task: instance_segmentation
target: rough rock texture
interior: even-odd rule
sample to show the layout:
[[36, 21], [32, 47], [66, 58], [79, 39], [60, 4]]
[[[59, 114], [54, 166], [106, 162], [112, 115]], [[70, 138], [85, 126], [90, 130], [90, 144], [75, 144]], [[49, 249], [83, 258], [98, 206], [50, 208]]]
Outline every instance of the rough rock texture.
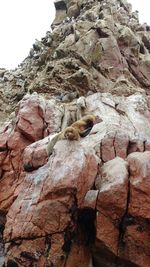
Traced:
[[[149, 95], [150, 83], [149, 67], [150, 55], [150, 26], [139, 24], [137, 14], [131, 12], [131, 5], [124, 0], [113, 1], [107, 0], [100, 1], [88, 0], [56, 0], [56, 17], [52, 25], [53, 31], [47, 32], [46, 37], [34, 44], [28, 56], [17, 70], [10, 71], [0, 69], [0, 100], [1, 105], [0, 114], [1, 118], [0, 139], [0, 266], [37, 267], [137, 267], [150, 267], [150, 261], [150, 99]], [[85, 111], [95, 114], [97, 118], [96, 122], [89, 135], [77, 141], [59, 140], [54, 147], [52, 155], [48, 158], [47, 151], [47, 144], [55, 135], [73, 122], [80, 118]]]
[[[68, 122], [64, 107], [56, 100], [53, 111], [49, 113], [49, 124], [47, 116], [52, 100], [46, 100], [35, 93], [31, 95], [26, 95], [17, 107], [16, 121], [5, 126], [1, 134], [0, 153], [1, 179], [0, 207], [6, 220], [4, 234], [6, 261], [13, 258], [21, 266], [30, 266], [31, 262], [36, 266], [84, 266], [100, 266], [101, 262], [105, 266], [110, 266], [111, 262], [116, 266], [130, 264], [140, 266], [148, 266], [150, 257], [149, 236], [149, 193], [150, 189], [149, 172], [150, 151], [145, 151], [148, 147], [150, 136], [150, 113], [147, 109], [149, 98], [140, 94], [124, 97], [113, 96], [107, 93], [97, 93], [84, 98], [84, 102], [90, 112], [98, 116], [101, 120], [93, 128], [90, 135], [78, 141], [61, 140], [55, 145], [53, 155], [48, 159], [46, 149], [49, 139], [53, 137], [55, 132], [62, 128], [59, 120], [52, 126], [51, 118], [57, 117], [59, 110], [64, 119]], [[78, 111], [78, 105], [83, 102], [83, 97], [69, 104], [62, 105], [73, 105], [75, 111]], [[77, 264], [73, 262], [79, 253]], [[25, 115], [33, 113], [31, 117]], [[138, 249], [143, 250], [140, 254]], [[120, 107], [114, 103], [119, 103]]]
[[[19, 68], [13, 71], [8, 71], [4, 69], [0, 69], [0, 103], [1, 107], [0, 111], [1, 121], [1, 125], [5, 121], [6, 117], [10, 115], [17, 103], [23, 96], [27, 92], [31, 92], [35, 91], [49, 97], [56, 94], [60, 99], [69, 100], [77, 95], [84, 95], [90, 92], [109, 92], [119, 95], [130, 95], [137, 91], [149, 94], [150, 84], [150, 58], [149, 54], [150, 48], [150, 28], [146, 25], [140, 25], [137, 14], [132, 13], [131, 5], [124, 0], [117, 0], [113, 1], [107, 0], [75, 0], [55, 0], [56, 16], [52, 26], [53, 32], [48, 31], [45, 37], [39, 41], [37, 40], [30, 51], [29, 55], [20, 66]], [[69, 92], [73, 92], [72, 96], [68, 95]]]

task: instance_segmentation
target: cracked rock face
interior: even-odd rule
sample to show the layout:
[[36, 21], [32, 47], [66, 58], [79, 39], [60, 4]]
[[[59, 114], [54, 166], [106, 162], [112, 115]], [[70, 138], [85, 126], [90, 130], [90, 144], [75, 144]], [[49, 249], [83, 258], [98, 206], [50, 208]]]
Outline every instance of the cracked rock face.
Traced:
[[[149, 102], [148, 98], [140, 94], [127, 97], [114, 96], [107, 93], [95, 93], [86, 98], [82, 97], [68, 104], [57, 101], [52, 106], [53, 100], [46, 100], [42, 97], [35, 94], [25, 96], [18, 106], [15, 121], [6, 125], [1, 132], [0, 155], [1, 176], [0, 183], [0, 206], [5, 219], [2, 223], [2, 241], [5, 245], [6, 263], [11, 259], [15, 260], [19, 266], [30, 266], [31, 262], [36, 266], [76, 266], [74, 261], [77, 257], [77, 266], [97, 266], [101, 264], [107, 266], [123, 264], [125, 266], [140, 266], [149, 266], [149, 195], [150, 191], [149, 170], [150, 153], [148, 147], [150, 136], [150, 113], [147, 107]], [[96, 115], [99, 119], [88, 136], [77, 141], [60, 140], [55, 146], [52, 155], [48, 159], [47, 152], [47, 144], [55, 134], [56, 130], [59, 131], [65, 123], [69, 121], [70, 116], [79, 112], [79, 103], [85, 104], [89, 111]], [[25, 127], [20, 128], [20, 119], [31, 112], [32, 116], [26, 116], [25, 124], [29, 123], [30, 127]], [[57, 120], [57, 126], [54, 119], [58, 117], [63, 117], [62, 121]], [[42, 117], [42, 124], [34, 124]], [[25, 132], [19, 129], [25, 128]], [[143, 124], [147, 125], [146, 129]]]
[[[150, 99], [149, 95], [150, 83], [149, 72], [150, 32], [149, 25], [139, 25], [137, 14], [132, 12], [131, 5], [124, 0], [107, 1], [89, 0], [55, 0], [56, 17], [52, 25], [53, 31], [47, 32], [45, 37], [35, 43], [28, 56], [17, 70], [9, 71], [0, 68], [0, 99], [1, 103], [0, 140], [0, 266], [37, 267], [127, 267], [150, 267], [150, 261], [150, 153]], [[92, 113], [96, 116], [96, 122], [88, 135], [78, 141], [60, 140], [55, 144], [52, 154], [48, 158], [47, 149], [48, 143], [61, 131], [83, 116], [83, 112]]]
[[1, 126], [5, 120], [6, 116], [9, 117], [20, 99], [28, 92], [38, 92], [49, 98], [53, 95], [70, 102], [70, 97], [68, 93], [72, 92], [76, 95], [86, 95], [90, 92], [110, 92], [113, 94], [128, 96], [137, 92], [145, 92], [149, 95], [150, 83], [150, 58], [149, 54], [150, 50], [150, 27], [145, 24], [140, 26], [137, 14], [132, 13], [131, 5], [122, 0], [109, 1], [104, 0], [100, 1], [96, 0], [79, 0], [75, 1], [71, 0], [55, 0], [56, 13], [56, 17], [52, 25], [53, 31], [47, 31], [46, 36], [40, 40], [37, 40], [31, 49], [28, 56], [20, 65], [18, 69], [11, 71], [0, 69], [0, 99], [1, 110], [0, 108]]

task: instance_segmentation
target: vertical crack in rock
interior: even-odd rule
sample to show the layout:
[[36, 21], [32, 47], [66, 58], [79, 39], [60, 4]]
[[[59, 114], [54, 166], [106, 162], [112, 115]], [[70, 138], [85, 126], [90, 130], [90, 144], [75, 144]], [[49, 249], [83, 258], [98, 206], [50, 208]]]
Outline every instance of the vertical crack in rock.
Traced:
[[45, 238], [46, 247], [45, 250], [45, 256], [48, 257], [51, 247], [51, 236], [47, 235]]
[[100, 143], [100, 156], [101, 164], [103, 164], [104, 163], [102, 157], [102, 140]]
[[67, 259], [72, 246], [73, 242], [75, 242], [77, 233], [77, 201], [76, 194], [74, 194], [74, 201], [70, 210], [71, 218], [71, 220], [70, 225], [67, 226], [64, 232], [64, 243], [62, 247], [62, 251], [63, 250], [65, 254], [62, 258], [63, 261], [64, 259], [65, 265], [63, 266], [66, 266]]
[[73, 229], [71, 229], [73, 228], [69, 226], [65, 229], [64, 238], [64, 243], [62, 247], [62, 249], [66, 254], [67, 255], [68, 255], [71, 249], [71, 247], [75, 237], [75, 233]]
[[115, 140], [117, 135], [117, 131], [115, 131], [113, 141], [113, 143], [115, 158], [117, 155], [115, 143]]
[[66, 228], [64, 236], [64, 243], [62, 248], [66, 255], [65, 258], [65, 263], [67, 263], [68, 257], [71, 250], [74, 246], [75, 245], [87, 248], [91, 248], [95, 241], [96, 235], [96, 228], [95, 224], [96, 216], [96, 211], [91, 208], [87, 208], [79, 209], [77, 207], [77, 199], [71, 209], [72, 216], [71, 214], [71, 216], [72, 220], [70, 225]]
[[89, 208], [85, 208], [83, 209], [79, 209], [78, 212], [78, 218], [77, 223], [78, 221], [78, 232], [80, 240], [84, 245], [88, 247], [94, 244], [96, 236], [96, 228], [95, 224], [96, 216], [96, 211], [93, 209]]
[[0, 266], [2, 266], [1, 264], [3, 264], [4, 260], [4, 245], [3, 236], [3, 232], [5, 227], [6, 219], [6, 212], [2, 210], [0, 210], [0, 262]]
[[126, 231], [126, 227], [129, 225], [132, 225], [134, 222], [134, 218], [128, 214], [128, 210], [130, 201], [130, 174], [129, 172], [128, 183], [128, 190], [127, 197], [126, 208], [124, 214], [121, 219], [119, 226], [119, 234], [118, 247], [118, 251], [117, 255], [120, 256], [121, 256], [124, 249], [125, 244], [124, 237]]

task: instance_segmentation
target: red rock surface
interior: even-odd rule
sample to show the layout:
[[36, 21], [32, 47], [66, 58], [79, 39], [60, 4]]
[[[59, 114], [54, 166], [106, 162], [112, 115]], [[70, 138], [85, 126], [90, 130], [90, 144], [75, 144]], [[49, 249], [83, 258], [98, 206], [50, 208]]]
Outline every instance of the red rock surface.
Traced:
[[[94, 231], [92, 220], [96, 220], [96, 247], [109, 252], [123, 260], [127, 260], [140, 266], [149, 262], [149, 238], [148, 234], [149, 204], [149, 182], [148, 177], [149, 152], [131, 152], [131, 145], [135, 128], [140, 135], [139, 120], [135, 123], [133, 133], [130, 123], [126, 120], [126, 129], [130, 128], [130, 132], [122, 134], [124, 127], [124, 117], [117, 111], [107, 105], [107, 96], [96, 94], [85, 99], [91, 108], [98, 116], [102, 117], [102, 121], [95, 125], [90, 135], [79, 141], [59, 141], [54, 148], [52, 156], [48, 159], [46, 149], [48, 137], [31, 144], [30, 136], [21, 134], [18, 125], [18, 118], [12, 129], [12, 124], [3, 130], [2, 135], [7, 131], [5, 143], [3, 137], [1, 144], [1, 188], [0, 201], [1, 209], [8, 211], [4, 234], [4, 241], [11, 245], [6, 247], [6, 260], [13, 258], [22, 266], [29, 266], [31, 261], [36, 262], [36, 266], [45, 266], [52, 263], [56, 266], [63, 266], [67, 253], [71, 250], [67, 264], [71, 264], [77, 252], [76, 247], [77, 237], [80, 241], [84, 256], [79, 257], [79, 265], [82, 257], [91, 264], [91, 258], [87, 258], [88, 253], [84, 246], [84, 239], [86, 243], [93, 239]], [[111, 128], [111, 136], [111, 146], [113, 151], [112, 160], [109, 160], [110, 154], [104, 144], [106, 134]], [[30, 98], [30, 108], [39, 102], [37, 96]], [[99, 103], [92, 107], [92, 98], [99, 99]], [[24, 166], [29, 164], [30, 167], [27, 174], [24, 170]], [[49, 245], [53, 244], [46, 257], [44, 256]], [[147, 138], [148, 133], [146, 128], [142, 135]], [[139, 255], [137, 247], [141, 247], [143, 252]], [[101, 113], [102, 106], [105, 106], [105, 114]], [[132, 104], [130, 99], [130, 104], [123, 110], [128, 110]], [[22, 103], [29, 103], [27, 96]], [[127, 153], [131, 153], [126, 162], [125, 159]], [[90, 237], [86, 237], [87, 232], [91, 233]], [[119, 115], [121, 123], [117, 125]], [[41, 240], [37, 246], [35, 240]], [[131, 258], [135, 255], [135, 250], [137, 250], [135, 259]], [[117, 130], [116, 125], [123, 127]], [[94, 182], [97, 190], [93, 189]], [[114, 120], [110, 120], [110, 113]], [[115, 157], [122, 154], [122, 158]], [[129, 164], [129, 177], [127, 164]], [[97, 153], [99, 145], [100, 153]], [[15, 246], [10, 244], [17, 242]], [[135, 106], [135, 117], [137, 111]], [[106, 162], [103, 164], [104, 156]], [[137, 97], [137, 106], [139, 101]]]
[[[140, 142], [145, 150], [144, 142], [149, 134], [146, 127], [141, 136], [142, 118], [149, 128], [148, 118], [138, 111], [138, 106], [141, 100], [148, 101], [143, 96], [124, 98], [124, 106], [126, 102], [125, 114], [132, 106], [132, 113], [123, 115], [113, 107], [113, 102], [116, 98], [111, 96], [112, 106], [107, 105], [108, 101], [106, 94], [95, 94], [84, 99], [88, 106], [97, 116], [103, 118], [93, 128], [88, 136], [78, 141], [59, 140], [54, 148], [52, 155], [48, 158], [46, 149], [49, 138], [53, 138], [53, 134], [32, 143], [28, 135], [21, 133], [17, 123], [18, 119], [2, 131], [2, 136], [7, 132], [5, 141], [2, 137], [0, 158], [1, 173], [0, 188], [0, 206], [3, 211], [3, 216], [6, 220], [4, 232], [4, 238], [6, 255], [5, 262], [13, 259], [20, 266], [30, 266], [31, 262], [36, 266], [65, 266], [84, 266], [85, 262], [88, 266], [98, 266], [101, 261], [104, 265], [109, 262], [122, 262], [122, 264], [134, 264], [138, 266], [149, 265], [149, 189], [149, 163], [150, 151], [131, 153], [131, 144], [138, 133], [141, 137]], [[27, 102], [28, 95], [22, 103], [30, 103], [30, 108], [39, 102], [36, 94]], [[111, 136], [111, 149], [113, 153], [110, 158], [110, 151], [107, 141]], [[133, 127], [131, 123], [133, 112], [136, 119]], [[74, 260], [78, 254], [78, 260], [74, 264]], [[138, 152], [140, 146], [134, 146]], [[134, 144], [140, 143], [137, 138]], [[105, 107], [105, 113], [100, 111]], [[93, 99], [98, 101], [93, 104]], [[17, 113], [19, 115], [19, 106]], [[138, 253], [140, 248], [142, 252]]]
[[118, 251], [119, 234], [119, 225], [121, 222], [121, 220], [124, 215], [126, 211], [127, 204], [128, 184], [128, 176], [127, 163], [122, 159], [117, 157], [112, 160], [104, 164], [101, 170], [101, 176], [96, 179], [96, 188], [99, 189], [99, 193], [97, 201], [97, 207], [98, 212], [97, 223], [97, 239], [104, 242], [108, 249], [117, 255]]
[[[136, 217], [139, 217], [147, 219], [149, 218], [150, 210], [150, 201], [149, 197], [150, 187], [150, 151], [143, 152], [145, 153], [136, 152], [129, 155], [127, 159], [129, 164], [130, 178], [130, 198], [129, 213]], [[139, 194], [140, 191], [140, 196]]]

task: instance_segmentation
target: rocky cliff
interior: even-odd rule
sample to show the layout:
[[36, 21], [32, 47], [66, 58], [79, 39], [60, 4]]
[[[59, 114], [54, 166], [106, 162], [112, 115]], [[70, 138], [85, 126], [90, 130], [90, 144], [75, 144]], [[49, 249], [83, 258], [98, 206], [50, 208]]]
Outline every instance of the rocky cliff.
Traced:
[[[137, 13], [132, 13], [131, 5], [124, 0], [75, 0], [55, 0], [56, 17], [52, 25], [53, 32], [47, 32], [45, 37], [35, 43], [28, 56], [16, 70], [8, 71], [4, 69], [0, 69], [0, 115], [1, 119], [0, 140], [0, 266], [29, 267], [136, 267], [150, 267], [150, 95], [150, 27], [145, 24], [140, 26]], [[77, 141], [61, 140], [56, 143], [52, 155], [48, 158], [47, 151], [47, 145], [53, 136], [81, 117], [83, 110], [96, 115], [97, 120], [89, 135]]]

